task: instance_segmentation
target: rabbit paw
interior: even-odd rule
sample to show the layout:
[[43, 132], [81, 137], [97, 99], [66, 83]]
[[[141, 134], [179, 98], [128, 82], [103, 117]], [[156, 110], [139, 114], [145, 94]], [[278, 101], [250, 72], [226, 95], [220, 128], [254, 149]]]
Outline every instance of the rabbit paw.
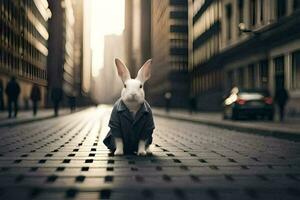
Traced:
[[137, 155], [142, 156], [144, 156], [148, 153], [144, 150], [139, 150], [137, 153]]
[[146, 153], [149, 155], [152, 155], [152, 152], [149, 147], [146, 149]]
[[116, 149], [114, 153], [115, 156], [120, 156], [124, 154], [123, 150], [121, 149]]

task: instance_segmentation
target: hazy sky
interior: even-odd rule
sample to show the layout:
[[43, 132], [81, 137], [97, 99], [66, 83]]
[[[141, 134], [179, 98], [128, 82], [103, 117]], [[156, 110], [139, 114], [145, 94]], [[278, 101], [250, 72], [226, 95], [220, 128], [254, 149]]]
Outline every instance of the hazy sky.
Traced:
[[93, 51], [92, 72], [93, 76], [97, 76], [100, 68], [103, 67], [103, 55], [104, 39], [104, 35], [111, 34], [122, 34], [124, 27], [124, 20], [125, 4], [124, 0], [92, 0], [91, 9], [91, 47]]

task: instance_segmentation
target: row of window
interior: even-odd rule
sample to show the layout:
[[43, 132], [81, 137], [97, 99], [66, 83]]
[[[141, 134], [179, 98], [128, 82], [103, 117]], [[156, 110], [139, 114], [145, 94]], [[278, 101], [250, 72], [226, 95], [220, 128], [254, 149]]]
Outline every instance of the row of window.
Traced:
[[[46, 47], [48, 38], [40, 31], [45, 29], [47, 25], [46, 19], [42, 16], [40, 12], [36, 7], [34, 1], [10, 0], [0, 0], [0, 8], [1, 12], [0, 25], [0, 70], [9, 74], [13, 74], [31, 80], [46, 80], [46, 58], [48, 51]], [[37, 27], [37, 24], [42, 26], [44, 27]], [[31, 19], [27, 18], [31, 14]]]
[[220, 35], [218, 34], [214, 34], [216, 35], [213, 35], [205, 41], [202, 45], [197, 48], [194, 49], [193, 54], [193, 60], [194, 66], [198, 65], [205, 62], [207, 60], [218, 53], [219, 51]]
[[[250, 23], [250, 28], [255, 28], [259, 24], [265, 24], [266, 20], [271, 18], [271, 7], [268, 3], [274, 4], [275, 14], [276, 18], [279, 19], [287, 15], [288, 9], [288, 3], [292, 3], [292, 7], [294, 11], [300, 9], [300, 0], [287, 1], [285, 0], [276, 0], [268, 2], [265, 0], [250, 0], [248, 8], [245, 0], [237, 0], [237, 12], [234, 12], [233, 9], [235, 6], [230, 3], [226, 4], [225, 6], [226, 28], [225, 26], [226, 32], [226, 38], [228, 41], [232, 39], [233, 28], [233, 17], [233, 13], [236, 13], [236, 18], [238, 19], [238, 23], [244, 23], [247, 16], [245, 16], [245, 9], [249, 9], [249, 14], [248, 18]], [[241, 35], [241, 32], [238, 33]]]
[[292, 73], [291, 81], [292, 79], [291, 85], [291, 89], [296, 90], [296, 89], [300, 89], [300, 50], [295, 52], [292, 55], [292, 70], [291, 75]]
[[10, 49], [8, 50], [12, 51], [21, 56], [28, 57], [36, 62], [42, 63], [46, 61], [46, 56], [43, 54], [35, 47], [24, 38], [26, 37], [22, 37], [13, 31], [5, 24], [1, 21], [0, 22], [0, 28], [1, 26], [0, 34], [1, 38], [0, 42], [0, 46], [3, 48]]
[[187, 72], [188, 64], [188, 62], [186, 61], [171, 61], [170, 64], [172, 69], [176, 71], [183, 72]]
[[268, 60], [263, 60], [258, 63], [249, 64], [249, 65], [245, 67], [241, 67], [234, 70], [229, 71], [227, 74], [227, 79], [229, 88], [231, 88], [235, 86], [245, 88], [268, 88], [269, 78], [269, 71]]
[[[268, 60], [263, 60], [259, 62], [251, 64], [245, 67], [241, 67], [237, 69], [229, 71], [227, 74], [228, 86], [231, 87], [236, 86], [246, 88], [269, 88], [269, 69]], [[279, 56], [273, 59], [274, 65], [274, 80], [274, 89], [278, 88], [285, 87], [285, 79], [288, 77], [284, 74], [286, 73], [284, 69], [289, 66], [285, 66], [284, 56]], [[289, 89], [294, 90], [300, 90], [300, 51], [297, 51], [291, 54], [292, 61], [291, 66], [291, 79]]]
[[170, 46], [173, 47], [187, 47], [188, 45], [188, 39], [184, 38], [183, 39], [179, 38], [175, 38], [177, 39], [170, 39]]
[[[1, 15], [1, 21], [11, 27], [13, 27], [12, 30], [18, 32], [15, 34], [20, 34], [20, 37], [23, 31], [23, 34], [25, 30], [30, 30], [31, 34], [36, 40], [40, 42], [45, 46], [46, 46], [48, 37], [48, 33], [44, 32], [47, 26], [47, 23], [41, 15], [34, 4], [33, 1], [26, 1], [25, 5], [21, 6], [21, 3], [24, 4], [22, 1], [18, 3], [16, 4], [20, 4], [19, 6], [14, 5], [17, 3], [12, 3], [11, 1], [5, 1], [0, 3], [0, 5], [2, 9], [0, 10], [4, 10]], [[32, 17], [31, 22], [28, 17], [28, 13], [32, 13]], [[7, 6], [6, 4], [10, 5], [11, 6]]]
[[219, 4], [216, 0], [216, 2], [212, 3], [196, 22], [194, 23], [193, 30], [193, 35], [194, 39], [198, 38], [199, 36], [205, 32], [210, 29], [210, 27], [218, 21], [220, 17], [219, 14]]
[[1, 48], [0, 53], [0, 70], [3, 71], [29, 79], [34, 80], [43, 79], [41, 80], [46, 80], [46, 71], [45, 69], [41, 69], [37, 67], [31, 63], [23, 59], [23, 60], [13, 56], [12, 54], [6, 54]]
[[193, 74], [192, 81], [192, 93], [196, 95], [200, 93], [204, 93], [213, 89], [216, 90], [221, 89], [223, 85], [223, 72], [220, 70], [216, 70], [205, 74], [197, 73]]

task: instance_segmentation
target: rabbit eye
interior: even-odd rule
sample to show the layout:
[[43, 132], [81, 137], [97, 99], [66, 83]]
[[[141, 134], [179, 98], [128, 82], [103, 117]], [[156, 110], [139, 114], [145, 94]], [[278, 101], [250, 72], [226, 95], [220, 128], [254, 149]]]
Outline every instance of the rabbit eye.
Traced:
[[124, 88], [126, 88], [126, 84], [124, 84]]
[[141, 83], [140, 88], [142, 88], [142, 84]]

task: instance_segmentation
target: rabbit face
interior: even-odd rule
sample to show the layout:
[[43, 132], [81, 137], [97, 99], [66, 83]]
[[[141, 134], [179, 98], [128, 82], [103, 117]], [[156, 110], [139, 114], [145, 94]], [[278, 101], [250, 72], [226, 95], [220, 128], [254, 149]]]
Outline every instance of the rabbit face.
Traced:
[[122, 90], [121, 97], [123, 101], [132, 103], [137, 102], [138, 104], [142, 104], [144, 101], [145, 94], [143, 88], [143, 84], [141, 81], [134, 79], [130, 79], [126, 81], [125, 80], [124, 86]]
[[131, 79], [129, 71], [127, 67], [123, 64], [121, 60], [115, 58], [115, 62], [117, 69], [119, 77], [122, 79], [124, 86], [121, 93], [121, 98], [125, 104], [125, 105], [129, 105], [132, 107], [136, 107], [144, 102], [145, 93], [144, 92], [143, 86], [145, 82], [146, 81], [150, 78], [151, 74], [151, 64], [152, 60], [151, 59], [145, 62], [145, 63], [141, 68], [138, 73], [137, 77], [135, 79]]

